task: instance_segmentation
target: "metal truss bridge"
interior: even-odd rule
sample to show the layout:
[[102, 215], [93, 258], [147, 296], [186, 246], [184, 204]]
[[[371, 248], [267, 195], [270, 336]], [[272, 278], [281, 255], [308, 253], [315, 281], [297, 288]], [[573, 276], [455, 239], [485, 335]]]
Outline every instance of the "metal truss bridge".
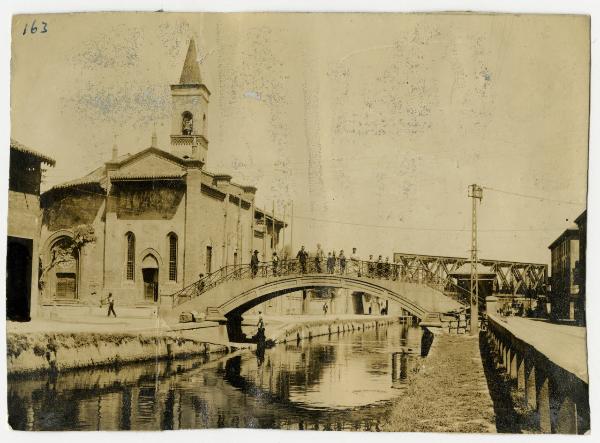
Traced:
[[[491, 280], [493, 294], [507, 294], [534, 297], [546, 294], [548, 274], [548, 268], [546, 264], [518, 262], [488, 259], [479, 259], [478, 268], [482, 280]], [[446, 290], [453, 291], [460, 286], [459, 281], [464, 279], [468, 275], [470, 267], [470, 259], [462, 257], [452, 257], [402, 253], [394, 253], [394, 264], [400, 267], [398, 271], [401, 276], [406, 275], [409, 280], [423, 280], [444, 285]]]

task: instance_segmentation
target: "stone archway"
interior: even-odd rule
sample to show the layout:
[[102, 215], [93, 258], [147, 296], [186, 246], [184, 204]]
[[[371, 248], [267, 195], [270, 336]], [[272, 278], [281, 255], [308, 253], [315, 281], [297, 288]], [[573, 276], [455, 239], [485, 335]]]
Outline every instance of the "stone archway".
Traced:
[[42, 269], [40, 277], [42, 287], [43, 297], [51, 300], [55, 302], [74, 300], [78, 299], [80, 266], [78, 251], [74, 248], [72, 234], [61, 232], [49, 239], [47, 248], [43, 256]]

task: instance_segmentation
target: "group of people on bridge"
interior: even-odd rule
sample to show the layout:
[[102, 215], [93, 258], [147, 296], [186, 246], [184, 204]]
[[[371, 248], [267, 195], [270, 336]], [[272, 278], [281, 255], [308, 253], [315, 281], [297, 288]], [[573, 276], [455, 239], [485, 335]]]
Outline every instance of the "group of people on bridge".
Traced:
[[261, 262], [258, 256], [258, 251], [254, 250], [250, 263], [252, 278], [257, 275], [260, 267], [271, 268], [272, 276], [286, 275], [290, 273], [321, 273], [345, 275], [354, 275], [360, 277], [387, 279], [398, 279], [399, 265], [391, 262], [387, 256], [384, 261], [382, 254], [375, 260], [373, 255], [369, 255], [369, 260], [361, 260], [357, 252], [357, 248], [352, 248], [352, 254], [347, 258], [343, 249], [336, 254], [336, 250], [328, 252], [327, 256], [319, 243], [315, 252], [312, 257], [303, 245], [297, 253], [296, 260], [280, 259], [276, 251], [272, 253], [271, 263]]

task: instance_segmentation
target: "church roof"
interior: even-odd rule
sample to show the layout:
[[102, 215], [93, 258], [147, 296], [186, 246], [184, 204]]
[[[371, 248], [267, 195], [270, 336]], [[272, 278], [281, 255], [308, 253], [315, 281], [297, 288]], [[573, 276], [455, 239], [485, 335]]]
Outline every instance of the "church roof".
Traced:
[[[118, 171], [119, 168], [128, 164], [148, 154], [154, 154], [183, 166], [197, 162], [193, 160], [186, 160], [158, 148], [151, 147], [134, 154], [125, 154], [121, 156], [115, 161], [108, 162], [117, 167], [117, 171], [111, 175], [111, 179], [120, 180], [161, 179], [173, 179], [185, 177], [185, 172], [151, 171], [146, 171], [142, 173], [121, 171]], [[106, 182], [106, 165], [102, 165], [89, 173], [82, 177], [53, 186], [49, 191], [74, 187], [93, 184], [97, 184], [101, 186]]]
[[199, 65], [197, 59], [197, 53], [194, 39], [192, 38], [190, 41], [185, 61], [183, 67], [180, 79], [180, 84], [202, 84]]
[[79, 178], [68, 181], [54, 186], [47, 191], [46, 192], [58, 189], [64, 189], [79, 186], [93, 184], [100, 184], [105, 175], [105, 166], [103, 165], [84, 176]]
[[116, 173], [110, 176], [111, 180], [150, 180], [173, 179], [178, 179], [182, 178], [187, 174], [183, 171], [179, 172], [163, 173], [158, 172], [156, 173], [148, 172], [150, 173]]

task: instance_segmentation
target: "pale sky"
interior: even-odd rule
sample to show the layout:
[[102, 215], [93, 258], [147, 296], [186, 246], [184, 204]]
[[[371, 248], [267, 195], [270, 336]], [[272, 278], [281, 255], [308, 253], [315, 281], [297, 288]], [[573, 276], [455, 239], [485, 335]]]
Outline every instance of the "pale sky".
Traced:
[[90, 13], [66, 15], [47, 15], [48, 33], [22, 36], [28, 16], [16, 16], [13, 22], [12, 88], [12, 138], [54, 157], [58, 164], [47, 172], [45, 188], [83, 175], [109, 159], [115, 134], [120, 152], [136, 152], [148, 147], [155, 124], [160, 148], [169, 150], [171, 107], [169, 85], [178, 81], [190, 37], [195, 37], [203, 80], [212, 93], [208, 117], [209, 152], [206, 170], [231, 174], [236, 182], [258, 186], [257, 203], [270, 209], [274, 199], [280, 217], [285, 203], [294, 200], [294, 248], [304, 244], [311, 250], [320, 242], [326, 250], [357, 247], [361, 256], [399, 252], [467, 256], [470, 245], [471, 202], [466, 191], [471, 182], [512, 193], [545, 197], [540, 200], [485, 189], [479, 215], [481, 257], [549, 263], [548, 246], [584, 208], [587, 175], [589, 67], [589, 19], [575, 16], [392, 14], [246, 14]]

